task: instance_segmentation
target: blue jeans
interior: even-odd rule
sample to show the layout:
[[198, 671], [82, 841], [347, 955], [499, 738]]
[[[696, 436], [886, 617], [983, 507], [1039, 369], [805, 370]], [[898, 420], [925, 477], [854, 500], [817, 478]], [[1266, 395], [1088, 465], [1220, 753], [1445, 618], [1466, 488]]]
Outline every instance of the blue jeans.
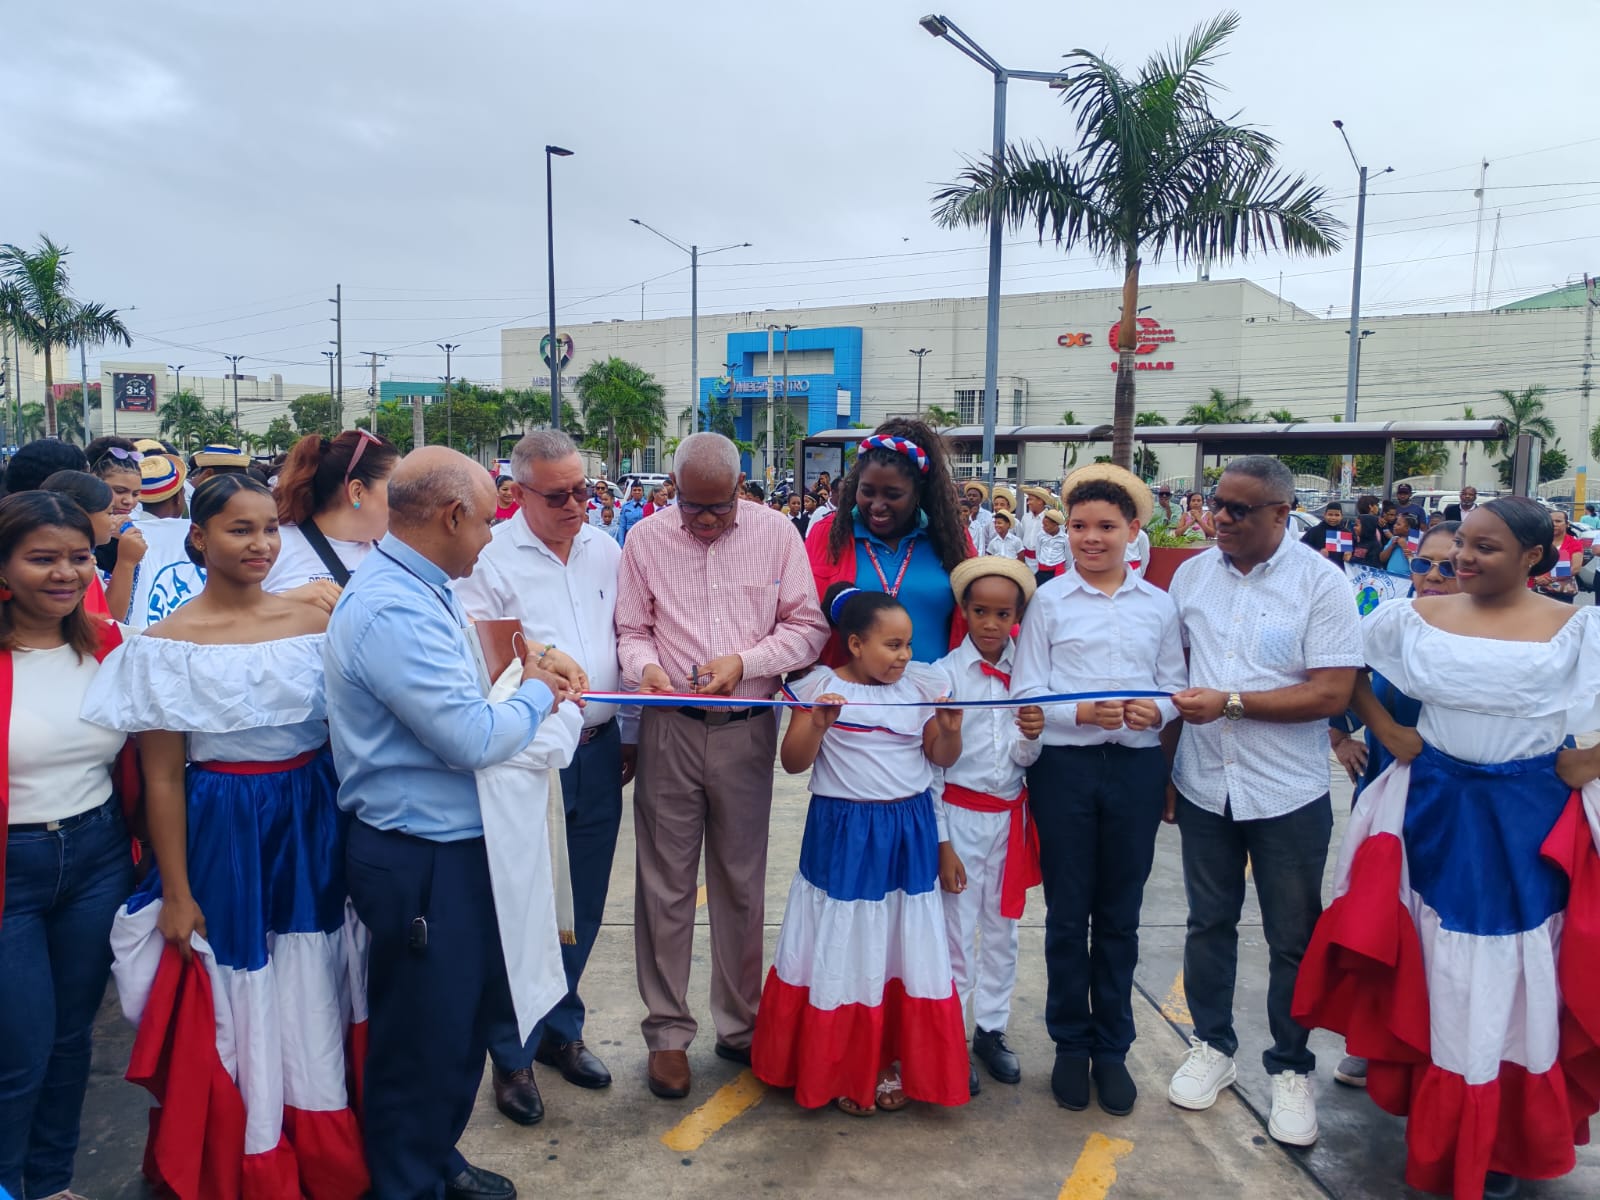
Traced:
[[22, 1200], [51, 1195], [70, 1186], [82, 1107], [90, 1071], [93, 1022], [105, 993], [112, 959], [109, 938], [113, 917], [134, 886], [129, 838], [116, 803], [110, 802], [54, 831], [10, 831], [6, 855], [4, 912], [0, 922], [0, 1187]]
[[1309, 1032], [1290, 1016], [1298, 968], [1321, 912], [1321, 883], [1333, 824], [1330, 797], [1326, 794], [1301, 808], [1273, 818], [1236, 821], [1227, 808], [1222, 816], [1202, 809], [1180, 795], [1177, 806], [1188, 913], [1183, 979], [1196, 1037], [1232, 1057], [1239, 1047], [1233, 1024], [1233, 1003], [1237, 964], [1238, 925], [1245, 894], [1247, 856], [1252, 869], [1269, 955], [1267, 1010], [1274, 1045], [1263, 1053], [1263, 1064], [1269, 1075], [1289, 1070], [1306, 1075], [1315, 1069], [1315, 1057], [1308, 1048]]
[[586, 1011], [577, 988], [593, 948], [604, 913], [622, 811], [621, 734], [614, 720], [588, 744], [579, 747], [571, 765], [560, 772], [566, 823], [566, 838], [573, 898], [575, 944], [562, 944], [561, 951], [568, 992], [535, 1027], [525, 1045], [519, 1039], [516, 1020], [491, 1032], [490, 1055], [495, 1066], [506, 1071], [529, 1067], [541, 1042], [556, 1047], [582, 1038]]

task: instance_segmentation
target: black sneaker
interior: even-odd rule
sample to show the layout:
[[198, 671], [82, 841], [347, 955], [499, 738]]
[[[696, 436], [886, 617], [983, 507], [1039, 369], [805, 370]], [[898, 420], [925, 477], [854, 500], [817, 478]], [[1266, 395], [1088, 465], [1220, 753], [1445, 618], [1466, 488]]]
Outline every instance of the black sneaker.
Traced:
[[1091, 1072], [1097, 1099], [1101, 1108], [1111, 1115], [1124, 1116], [1131, 1112], [1137, 1099], [1137, 1088], [1123, 1061], [1094, 1061]]
[[1516, 1177], [1498, 1172], [1491, 1171], [1487, 1173], [1483, 1194], [1485, 1200], [1510, 1200], [1519, 1193], [1519, 1182]]
[[1090, 1062], [1089, 1057], [1065, 1054], [1058, 1050], [1056, 1055], [1051, 1078], [1051, 1089], [1058, 1103], [1063, 1107], [1073, 1111], [1081, 1111], [1087, 1108], [1090, 1097]]
[[969, 1061], [969, 1096], [975, 1096], [979, 1094], [981, 1089], [980, 1077], [975, 1062]]
[[1014, 1085], [1020, 1082], [1022, 1074], [1018, 1057], [1008, 1046], [1004, 1030], [991, 1032], [980, 1028], [975, 1029], [972, 1041], [972, 1050], [975, 1057], [984, 1063], [992, 1077], [1001, 1082]]

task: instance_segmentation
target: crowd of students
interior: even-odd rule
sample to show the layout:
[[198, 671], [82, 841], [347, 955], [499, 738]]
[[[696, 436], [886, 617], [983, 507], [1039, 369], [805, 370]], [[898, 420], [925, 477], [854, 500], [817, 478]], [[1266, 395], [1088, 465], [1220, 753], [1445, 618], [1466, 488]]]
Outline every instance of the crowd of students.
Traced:
[[[184, 460], [157, 442], [33, 443], [12, 458], [0, 507], [0, 711], [5, 711], [5, 873], [0, 914], [0, 1187], [21, 1200], [68, 1200], [95, 1015], [111, 972], [137, 1036], [128, 1074], [156, 1095], [145, 1173], [177, 1195], [499, 1199], [516, 1189], [454, 1151], [489, 1052], [500, 1110], [526, 1124], [541, 1119], [534, 1058], [583, 1087], [609, 1086], [612, 1076], [584, 1044], [578, 986], [604, 902], [625, 782], [638, 776], [636, 956], [652, 1093], [673, 1100], [691, 1093], [687, 991], [695, 867], [705, 845], [718, 1052], [809, 1106], [865, 1117], [918, 1102], [953, 1106], [1025, 1069], [1008, 1033], [1026, 891], [1043, 884], [1051, 1093], [1062, 1107], [1131, 1113], [1139, 1088], [1128, 1068], [1140, 909], [1161, 822], [1179, 826], [1189, 915], [1184, 966], [1195, 1036], [1165, 1089], [1173, 1106], [1203, 1111], [1237, 1078], [1233, 1006], [1239, 917], [1251, 863], [1269, 948], [1270, 1134], [1289, 1146], [1317, 1141], [1310, 1028], [1342, 1032], [1349, 1053], [1336, 1074], [1408, 1121], [1408, 1182], [1463, 1200], [1569, 1171], [1600, 1099], [1600, 757], [1570, 737], [1600, 726], [1600, 638], [1591, 609], [1557, 606], [1575, 540], [1534, 501], [1501, 498], [1415, 537], [1406, 500], [1369, 512], [1384, 567], [1398, 555], [1416, 590], [1361, 621], [1343, 577], [1342, 511], [1304, 541], [1288, 532], [1294, 480], [1276, 459], [1234, 459], [1208, 502], [1173, 503], [1122, 468], [1096, 463], [1049, 491], [957, 484], [938, 436], [919, 421], [893, 420], [863, 439], [846, 476], [773, 512], [716, 434], [687, 438], [669, 484], [613, 505], [562, 434], [530, 434], [502, 482], [439, 447], [408, 456], [365, 430], [302, 439], [269, 475], [225, 445]], [[517, 757], [591, 693], [561, 763], [574, 910], [536, 1020], [522, 1021], [525, 974], [486, 833], [485, 771]], [[773, 963], [760, 977], [766, 830], [773, 756], [813, 794]], [[493, 702], [456, 637], [467, 618], [522, 621], [523, 683]], [[1149, 528], [1174, 520], [1217, 541], [1160, 590], [1144, 580]], [[1361, 785], [1328, 911], [1320, 896], [1331, 828], [1328, 748]], [[626, 686], [661, 702], [617, 719], [603, 701]], [[765, 700], [779, 685], [794, 706], [782, 738]]]

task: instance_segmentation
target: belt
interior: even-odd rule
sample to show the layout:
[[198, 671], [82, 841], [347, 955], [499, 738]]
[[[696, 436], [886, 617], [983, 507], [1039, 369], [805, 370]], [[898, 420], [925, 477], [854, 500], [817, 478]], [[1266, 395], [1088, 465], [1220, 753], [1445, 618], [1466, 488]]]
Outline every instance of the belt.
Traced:
[[584, 728], [580, 736], [579, 746], [587, 745], [607, 733], [611, 728], [617, 724], [617, 719], [614, 717], [596, 726]]
[[222, 761], [191, 762], [191, 769], [231, 775], [263, 775], [295, 770], [310, 763], [326, 749], [326, 744], [304, 752], [286, 760], [272, 762]]
[[53, 832], [70, 829], [99, 816], [113, 801], [109, 799], [103, 803], [89, 810], [58, 820], [34, 823], [16, 823], [8, 825], [9, 833], [32, 833]]
[[711, 710], [687, 706], [675, 709], [678, 713], [711, 726], [721, 726], [734, 722], [748, 720], [764, 710], [756, 708], [747, 708], [723, 710]]

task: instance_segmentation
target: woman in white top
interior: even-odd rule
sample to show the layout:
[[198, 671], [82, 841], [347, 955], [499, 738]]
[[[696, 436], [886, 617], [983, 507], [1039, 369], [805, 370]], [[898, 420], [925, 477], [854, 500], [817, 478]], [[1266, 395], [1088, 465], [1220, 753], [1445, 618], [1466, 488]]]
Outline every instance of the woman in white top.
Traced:
[[1367, 1058], [1367, 1091], [1386, 1111], [1409, 1116], [1406, 1181], [1415, 1188], [1467, 1197], [1512, 1195], [1516, 1177], [1553, 1178], [1574, 1169], [1574, 1140], [1587, 1141], [1588, 1121], [1600, 1105], [1600, 853], [1600, 751], [1561, 749], [1567, 738], [1600, 725], [1600, 612], [1561, 605], [1530, 592], [1525, 583], [1553, 561], [1551, 518], [1527, 498], [1502, 498], [1471, 509], [1454, 536], [1453, 562], [1460, 593], [1382, 603], [1363, 623], [1367, 665], [1422, 706], [1416, 729], [1401, 726], [1360, 682], [1355, 709], [1396, 760], [1360, 794], [1341, 854], [1333, 903], [1322, 917], [1299, 970], [1294, 1019], [1345, 1033], [1350, 1053]]
[[296, 442], [278, 476], [276, 490], [281, 550], [262, 587], [270, 593], [296, 593], [296, 598], [314, 601], [329, 611], [348, 578], [388, 530], [387, 484], [400, 455], [391, 443], [364, 430], [347, 430], [332, 439], [310, 434]]
[[133, 886], [131, 844], [114, 784], [131, 776], [116, 769], [126, 737], [81, 721], [78, 708], [101, 667], [98, 660], [120, 640], [115, 625], [87, 616], [82, 602], [95, 571], [90, 520], [69, 497], [29, 490], [0, 500], [0, 715], [0, 760], [6, 768], [0, 798], [0, 1176], [0, 1192], [20, 1197], [64, 1194], [70, 1183], [90, 1062], [92, 1029], [111, 967], [109, 933], [115, 911]]
[[[347, 915], [344, 844], [346, 819], [336, 806], [337, 783], [327, 743], [322, 657], [326, 612], [262, 590], [280, 545], [276, 507], [268, 489], [243, 474], [228, 474], [204, 481], [193, 498], [190, 550], [207, 569], [207, 588], [196, 599], [109, 658], [85, 705], [84, 716], [107, 728], [138, 733], [156, 870], [117, 915], [112, 938], [119, 995], [126, 1015], [138, 1025], [169, 1019], [155, 1004], [146, 1009], [163, 955], [202, 955], [211, 982], [219, 1057], [236, 1082], [246, 1115], [241, 1171], [247, 1194], [357, 1200], [369, 1187], [359, 1130], [346, 1095], [346, 1047], [351, 1025], [365, 1020], [364, 964], [356, 923]], [[159, 1129], [164, 1107], [152, 1122], [151, 1139], [173, 1140], [175, 1131]], [[186, 1141], [204, 1136], [198, 1128], [180, 1132]], [[141, 1037], [159, 1038], [163, 1030], [141, 1028]]]

